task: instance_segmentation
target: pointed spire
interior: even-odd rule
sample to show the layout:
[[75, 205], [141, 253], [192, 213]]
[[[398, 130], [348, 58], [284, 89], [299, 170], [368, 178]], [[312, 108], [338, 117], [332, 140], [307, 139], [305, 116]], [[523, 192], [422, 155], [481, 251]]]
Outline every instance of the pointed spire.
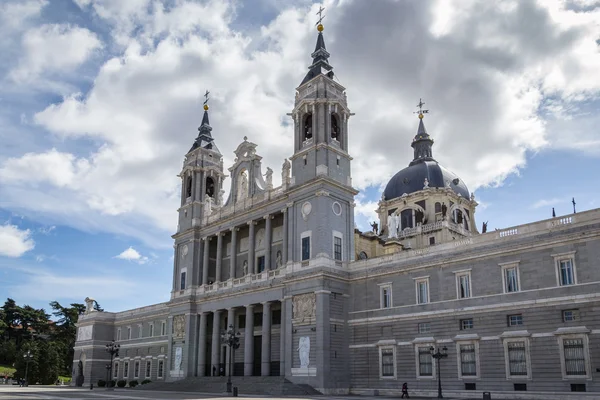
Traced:
[[424, 101], [423, 103], [421, 98], [418, 106], [420, 111], [416, 112], [420, 121], [417, 132], [411, 144], [414, 150], [414, 158], [410, 165], [412, 165], [424, 161], [430, 161], [434, 160], [432, 154], [432, 146], [434, 142], [428, 133], [424, 125], [423, 118], [424, 120], [424, 114], [428, 114], [429, 110], [423, 110]]
[[199, 147], [219, 152], [218, 148], [215, 146], [214, 141], [211, 134], [212, 128], [210, 125], [208, 113], [209, 108], [208, 104], [208, 96], [210, 92], [206, 91], [204, 105], [203, 104], [204, 113], [200, 127], [198, 129], [199, 133], [192, 146], [189, 152], [190, 152]]
[[333, 79], [334, 74], [332, 70], [334, 68], [327, 62], [330, 55], [327, 51], [324, 40], [323, 33], [324, 28], [322, 24], [323, 17], [322, 12], [325, 9], [321, 7], [318, 13], [319, 17], [319, 21], [317, 23], [318, 36], [314, 52], [311, 55], [313, 62], [309, 67], [309, 71], [301, 83], [301, 85], [309, 81], [320, 74], [324, 74], [330, 78]]

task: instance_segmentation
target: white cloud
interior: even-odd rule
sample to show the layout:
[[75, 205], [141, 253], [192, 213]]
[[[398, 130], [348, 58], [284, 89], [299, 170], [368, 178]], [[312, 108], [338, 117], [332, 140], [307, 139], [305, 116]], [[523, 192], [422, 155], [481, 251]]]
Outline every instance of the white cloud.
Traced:
[[148, 262], [148, 257], [144, 256], [143, 256], [136, 250], [131, 247], [128, 248], [121, 253], [114, 258], [116, 258], [135, 262], [139, 264], [144, 264]]
[[57, 72], [62, 73], [69, 72], [83, 63], [89, 58], [93, 51], [102, 47], [102, 43], [94, 33], [85, 28], [63, 24], [47, 24], [29, 30], [23, 35], [22, 44], [24, 54], [17, 67], [10, 74], [13, 79], [19, 82], [31, 80], [46, 72]]
[[35, 243], [31, 236], [31, 231], [28, 229], [23, 231], [14, 225], [5, 224], [0, 226], [0, 256], [11, 257], [15, 258], [20, 257], [27, 252], [35, 248]]
[[43, 8], [48, 4], [48, 0], [31, 0], [27, 1], [19, 0], [14, 2], [8, 1], [4, 1], [0, 6], [0, 30], [4, 35], [8, 31], [17, 30], [22, 27], [25, 21], [38, 16]]
[[537, 209], [547, 207], [554, 207], [558, 204], [567, 203], [571, 200], [567, 198], [552, 198], [550, 199], [541, 199], [532, 204], [530, 208], [535, 209]]
[[[149, 6], [150, 1], [78, 0], [78, 4], [108, 26], [119, 53], [102, 63], [89, 93], [74, 93], [34, 115], [34, 121], [66, 142], [88, 140], [98, 146], [89, 154], [53, 149], [12, 158], [0, 165], [0, 194], [12, 208], [41, 213], [63, 223], [134, 236], [147, 242], [169, 241], [167, 234], [175, 231], [180, 181], [177, 177], [184, 154], [192, 144], [201, 118], [201, 95], [207, 87], [212, 93], [210, 117], [216, 142], [224, 154], [226, 167], [233, 163], [232, 151], [245, 135], [257, 145], [265, 167], [272, 166], [276, 185], [283, 157], [292, 154], [292, 129], [285, 114], [293, 108], [294, 90], [304, 76], [316, 38], [313, 19], [317, 7], [287, 7], [257, 33], [237, 32], [231, 27], [238, 10], [228, 1], [210, 1], [200, 4], [179, 0], [169, 8]], [[338, 80], [347, 87], [349, 106], [357, 115], [350, 120], [350, 150], [353, 160], [353, 183], [359, 188], [382, 185], [413, 158], [410, 143], [418, 122], [411, 113], [420, 96], [431, 110], [426, 126], [435, 140], [434, 157], [464, 180], [471, 190], [488, 185], [498, 185], [525, 165], [526, 154], [552, 146], [586, 151], [600, 145], [590, 129], [587, 136], [579, 136], [577, 145], [557, 138], [556, 131], [570, 130], [569, 125], [552, 126], [538, 113], [549, 96], [560, 100], [551, 109], [567, 114], [575, 102], [585, 102], [600, 92], [600, 55], [594, 42], [600, 36], [599, 11], [577, 12], [566, 10], [562, 1], [534, 2], [452, 2], [460, 11], [449, 20], [429, 13], [444, 2], [431, 2], [418, 9], [403, 2], [324, 2], [329, 12], [324, 36]], [[357, 220], [363, 224], [374, 217], [374, 199], [361, 198], [357, 200]], [[44, 202], [43, 209], [23, 193], [33, 189]]]

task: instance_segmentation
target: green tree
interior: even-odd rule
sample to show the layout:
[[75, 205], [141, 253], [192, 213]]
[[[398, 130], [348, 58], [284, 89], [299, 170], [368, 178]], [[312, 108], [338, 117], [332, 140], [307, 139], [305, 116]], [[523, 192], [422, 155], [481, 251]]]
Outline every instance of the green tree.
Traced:
[[74, 346], [76, 338], [76, 325], [79, 315], [85, 311], [85, 305], [78, 303], [73, 303], [68, 307], [63, 307], [58, 301], [54, 301], [49, 304], [53, 310], [53, 316], [57, 318], [56, 323], [51, 336], [53, 340], [60, 350], [61, 364], [63, 367], [61, 372], [70, 376], [70, 369], [74, 355]]

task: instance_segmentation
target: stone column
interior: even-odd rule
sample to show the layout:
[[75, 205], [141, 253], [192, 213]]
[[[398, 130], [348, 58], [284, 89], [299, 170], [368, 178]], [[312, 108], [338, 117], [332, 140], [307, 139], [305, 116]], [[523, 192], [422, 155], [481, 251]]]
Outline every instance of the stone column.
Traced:
[[330, 376], [330, 332], [331, 328], [330, 319], [330, 298], [331, 292], [324, 290], [315, 291], [316, 299], [316, 344], [314, 353], [311, 345], [311, 353], [316, 355], [316, 361], [317, 375], [319, 382], [317, 387], [332, 387], [331, 383], [326, 382], [326, 378]]
[[[227, 326], [225, 327], [225, 331], [228, 331], [230, 328], [230, 326], [234, 326], [231, 328], [235, 330], [235, 309], [233, 308], [229, 308], [228, 310], [227, 321]], [[231, 358], [231, 354], [232, 348], [229, 346], [227, 346], [226, 355], [226, 370], [225, 372], [226, 376], [230, 376], [230, 371], [232, 371], [232, 367], [230, 366]]]
[[221, 280], [222, 255], [222, 251], [223, 233], [219, 232], [217, 235], [217, 245], [216, 264], [215, 283], [220, 282]]
[[208, 313], [202, 312], [200, 315], [199, 338], [198, 341], [198, 376], [205, 376], [207, 371], [206, 370], [206, 357], [207, 327], [207, 321]]
[[285, 298], [280, 301], [281, 305], [281, 311], [280, 334], [280, 376], [285, 376], [285, 369], [286, 359], [285, 355], [286, 351], [285, 347], [286, 319], [286, 315]]
[[284, 309], [287, 317], [285, 323], [282, 317], [282, 324], [285, 324], [285, 358], [286, 362], [285, 367], [285, 376], [291, 376], [291, 374], [293, 363], [293, 353], [294, 349], [293, 344], [294, 338], [292, 321], [293, 317], [293, 308], [292, 297], [290, 296], [285, 298], [284, 297], [284, 302], [282, 305], [282, 314]]
[[265, 225], [265, 250], [266, 248], [265, 256], [265, 270], [267, 271], [271, 270], [271, 254], [272, 232], [272, 215], [268, 215], [264, 217], [266, 222]]
[[216, 310], [213, 314], [214, 317], [213, 322], [212, 343], [211, 362], [211, 369], [210, 374], [212, 377], [212, 371], [213, 367], [216, 368], [216, 373], [219, 374], [220, 352], [220, 320], [221, 310]]
[[281, 210], [281, 211], [283, 215], [283, 233], [282, 256], [282, 266], [286, 265], [288, 258], [288, 212], [287, 208], [285, 208]]
[[244, 340], [244, 376], [253, 376], [254, 351], [254, 322], [253, 313], [254, 305], [247, 305], [246, 308], [245, 331]]
[[254, 229], [255, 225], [254, 221], [248, 222], [249, 227], [248, 262], [248, 274], [256, 274], [255, 268], [255, 264], [254, 260], [255, 256], [255, 233]]
[[267, 302], [263, 302], [262, 327], [262, 340], [261, 363], [261, 376], [270, 376], [271, 347], [271, 303]]
[[206, 238], [203, 238], [204, 242], [203, 258], [202, 269], [202, 280], [201, 284], [204, 285], [208, 284], [208, 280], [209, 260], [209, 246], [210, 240], [208, 237], [204, 237]]
[[234, 280], [235, 276], [236, 257], [237, 251], [236, 243], [237, 239], [237, 229], [238, 228], [235, 227], [231, 228], [231, 237], [230, 260], [230, 267], [229, 278]]

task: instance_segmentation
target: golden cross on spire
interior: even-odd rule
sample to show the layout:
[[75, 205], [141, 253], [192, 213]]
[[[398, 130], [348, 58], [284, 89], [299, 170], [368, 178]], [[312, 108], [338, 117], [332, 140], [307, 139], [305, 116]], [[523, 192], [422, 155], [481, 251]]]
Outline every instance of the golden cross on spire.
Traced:
[[209, 98], [208, 96], [210, 93], [207, 89], [206, 92], [204, 95], [205, 99], [203, 103], [203, 107], [206, 112], [209, 108], [208, 103], [207, 105]]
[[318, 12], [315, 14], [319, 15], [319, 19], [315, 25], [317, 25], [317, 30], [320, 32], [322, 32], [323, 28], [322, 21], [323, 20], [325, 16], [322, 15], [322, 14], [325, 9], [321, 5], [320, 8]]
[[415, 112], [414, 113], [418, 114], [418, 118], [423, 120], [424, 114], [429, 113], [429, 110], [423, 110], [423, 105], [424, 107], [425, 101], [424, 103], [420, 97], [420, 100], [417, 106], [419, 109], [419, 111]]

